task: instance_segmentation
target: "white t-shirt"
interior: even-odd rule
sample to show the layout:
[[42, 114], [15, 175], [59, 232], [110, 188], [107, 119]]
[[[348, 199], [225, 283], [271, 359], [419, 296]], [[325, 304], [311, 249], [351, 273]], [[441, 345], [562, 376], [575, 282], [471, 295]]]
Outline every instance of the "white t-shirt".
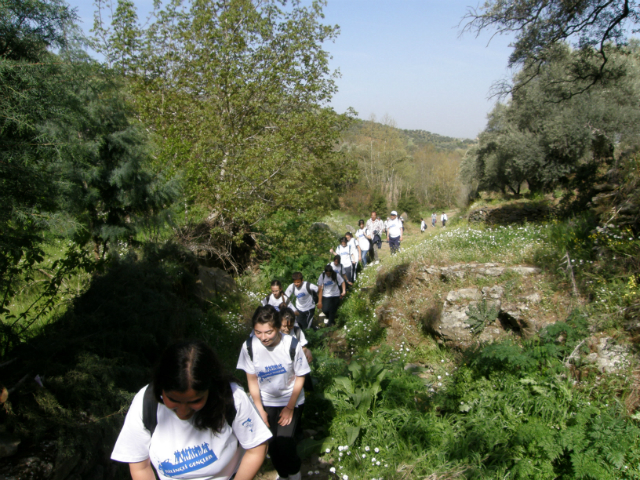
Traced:
[[287, 294], [283, 295], [281, 294], [279, 298], [276, 298], [274, 294], [270, 294], [269, 296], [262, 300], [262, 306], [270, 305], [275, 307], [277, 311], [280, 311], [280, 306], [284, 301], [289, 309], [290, 307], [295, 313], [296, 307], [291, 303], [290, 298]]
[[402, 232], [402, 224], [400, 220], [399, 220], [397, 216], [396, 219], [392, 220], [387, 220], [386, 225], [387, 230], [389, 235], [389, 237], [395, 238], [401, 236]]
[[253, 448], [268, 440], [272, 435], [246, 394], [238, 384], [231, 384], [236, 411], [236, 416], [231, 428], [227, 423], [221, 433], [216, 433], [209, 429], [199, 430], [193, 426], [194, 417], [187, 420], [180, 420], [175, 413], [160, 402], [157, 408], [157, 425], [152, 437], [143, 424], [143, 399], [146, 387], [139, 391], [134, 398], [111, 456], [112, 460], [128, 463], [135, 463], [150, 459], [161, 480], [182, 479], [227, 479], [236, 472], [245, 450]]
[[311, 291], [318, 292], [318, 287], [315, 285], [308, 282], [303, 282], [300, 289], [297, 289], [293, 283], [287, 287], [285, 294], [289, 299], [295, 300], [297, 310], [302, 311], [308, 311], [315, 307], [312, 295], [310, 295], [307, 289], [307, 284]]
[[447, 213], [443, 213], [441, 216], [441, 221], [447, 221], [448, 219], [447, 215], [445, 214]]
[[[243, 344], [237, 365], [238, 369], [244, 370], [247, 374], [256, 374], [258, 381], [262, 404], [266, 406], [273, 406], [277, 407], [286, 406], [292, 394], [296, 377], [303, 376], [310, 372], [310, 367], [299, 342], [296, 347], [294, 359], [292, 360], [289, 352], [293, 336], [280, 334], [282, 340], [274, 347], [265, 347], [257, 337], [252, 337], [253, 362], [249, 356], [245, 341]], [[296, 404], [298, 406], [304, 403], [304, 391], [301, 391]]]
[[352, 252], [352, 248], [348, 243], [344, 248], [341, 244], [335, 249], [336, 254], [340, 256], [341, 265], [345, 267], [351, 267], [352, 265], [351, 256]]
[[352, 263], [357, 263], [359, 255], [358, 254], [358, 244], [355, 238], [353, 237], [348, 241], [347, 246], [351, 248], [350, 249]]
[[366, 228], [357, 230], [355, 236], [358, 242], [359, 247], [363, 251], [368, 251], [370, 247], [370, 242], [367, 236], [371, 236], [370, 230]]
[[333, 262], [331, 262], [327, 265], [330, 265], [334, 271], [335, 272], [340, 275], [344, 275], [344, 268], [342, 264], [338, 265], [337, 265]]
[[337, 283], [333, 281], [331, 277], [327, 275], [323, 272], [320, 276], [318, 280], [318, 286], [323, 285], [322, 297], [336, 297], [340, 296], [341, 292], [340, 288], [344, 282], [342, 277], [338, 272], [336, 275]]

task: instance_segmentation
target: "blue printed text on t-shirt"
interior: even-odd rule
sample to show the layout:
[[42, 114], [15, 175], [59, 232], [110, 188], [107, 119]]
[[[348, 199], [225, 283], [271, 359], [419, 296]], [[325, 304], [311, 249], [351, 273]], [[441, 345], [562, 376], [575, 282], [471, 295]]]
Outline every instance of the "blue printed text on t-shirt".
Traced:
[[264, 371], [258, 373], [257, 375], [260, 383], [271, 377], [287, 373], [285, 367], [283, 367], [281, 363], [277, 365], [267, 366]]
[[159, 464], [159, 469], [165, 476], [174, 477], [198, 470], [212, 464], [218, 459], [214, 452], [209, 448], [209, 444], [205, 442], [201, 445], [193, 447], [187, 447], [179, 451], [174, 452], [175, 463], [171, 463], [169, 459], [164, 461]]

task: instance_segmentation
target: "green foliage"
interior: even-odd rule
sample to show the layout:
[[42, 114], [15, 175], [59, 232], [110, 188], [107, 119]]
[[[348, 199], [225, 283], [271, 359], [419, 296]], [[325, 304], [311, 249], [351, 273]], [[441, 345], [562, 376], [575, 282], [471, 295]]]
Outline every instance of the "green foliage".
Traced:
[[282, 209], [297, 209], [308, 211], [331, 204], [334, 194], [349, 177], [350, 165], [335, 147], [339, 133], [350, 121], [349, 116], [338, 114], [327, 106], [336, 89], [329, 67], [329, 57], [322, 44], [335, 38], [338, 27], [322, 25], [322, 2], [314, 2], [307, 6], [276, 0], [264, 2], [233, 0], [225, 2], [194, 1], [184, 8], [177, 1], [157, 5], [153, 22], [140, 32], [130, 2], [120, 1], [111, 25], [105, 13], [113, 2], [101, 2], [96, 21], [97, 40], [113, 62], [124, 70], [142, 120], [158, 137], [161, 150], [155, 161], [159, 168], [183, 174], [189, 199], [205, 206], [214, 225], [211, 233], [225, 246], [241, 240], [259, 222]]
[[379, 342], [384, 335], [385, 331], [380, 325], [373, 311], [373, 306], [369, 296], [365, 291], [357, 290], [350, 294], [342, 304], [338, 313], [338, 324], [344, 327], [346, 338], [350, 347], [353, 351], [358, 350], [365, 350]]
[[29, 379], [39, 374], [44, 388], [31, 381], [21, 387], [18, 394], [10, 396], [6, 410], [0, 411], [3, 424], [21, 437], [26, 445], [48, 439], [55, 439], [61, 457], [80, 455], [91, 461], [100, 461], [108, 456], [133, 394], [149, 381], [151, 369], [166, 346], [180, 338], [200, 338], [212, 344], [224, 355], [223, 360], [229, 369], [235, 366], [239, 344], [246, 335], [246, 329], [238, 314], [238, 300], [227, 296], [211, 299], [217, 306], [208, 313], [209, 304], [195, 297], [198, 263], [191, 254], [170, 244], [162, 247], [147, 245], [141, 259], [131, 255], [113, 261], [110, 268], [102, 274], [95, 275], [87, 291], [77, 298], [61, 318], [45, 327], [38, 336], [27, 339], [9, 352], [11, 358], [18, 358], [10, 370], [3, 370], [3, 384], [14, 385], [27, 374]]
[[[600, 172], [613, 162], [614, 148], [622, 150], [627, 146], [637, 144], [637, 110], [635, 106], [639, 97], [638, 85], [637, 50], [620, 51], [613, 49], [607, 52], [611, 68], [623, 65], [628, 71], [625, 76], [605, 85], [594, 85], [581, 95], [573, 96], [570, 91], [576, 85], [566, 77], [569, 64], [581, 56], [581, 52], [574, 52], [565, 46], [557, 46], [551, 51], [544, 65], [527, 65], [514, 77], [515, 89], [511, 100], [505, 104], [498, 104], [490, 115], [487, 127], [480, 135], [479, 144], [464, 160], [461, 169], [461, 179], [478, 190], [510, 192], [518, 195], [525, 182], [531, 192], [550, 191], [559, 186], [578, 191], [585, 198], [580, 200], [582, 205], [590, 198], [588, 194]], [[586, 87], [588, 80], [584, 80], [581, 86]]]
[[[625, 69], [609, 61], [611, 46], [625, 45], [638, 20], [639, 11], [635, 3], [599, 0], [589, 0], [578, 3], [569, 3], [558, 0], [547, 1], [537, 0], [519, 0], [508, 2], [489, 0], [476, 9], [470, 9], [464, 19], [470, 20], [463, 29], [478, 33], [485, 29], [495, 29], [500, 33], [514, 34], [513, 51], [509, 59], [509, 67], [527, 65], [531, 66], [525, 79], [526, 83], [536, 79], [541, 73], [540, 69], [549, 59], [555, 47], [573, 41], [578, 54], [565, 68], [566, 78], [562, 87], [568, 90], [566, 99], [586, 92], [594, 85], [607, 85], [625, 75]], [[509, 93], [518, 89], [504, 84], [499, 92]]]
[[75, 240], [82, 245], [92, 240], [96, 257], [105, 256], [109, 245], [120, 241], [131, 243], [143, 228], [155, 225], [163, 225], [168, 219], [169, 208], [179, 195], [177, 182], [164, 182], [162, 177], [154, 175], [149, 169], [152, 152], [149, 139], [141, 125], [131, 123], [129, 118], [133, 113], [118, 90], [118, 85], [99, 77], [91, 82], [91, 88], [81, 99], [85, 108], [83, 117], [76, 128], [82, 132], [81, 142], [70, 142], [61, 151], [68, 159], [65, 165], [64, 177], [71, 185], [67, 194], [67, 208], [76, 221]]
[[338, 244], [338, 236], [330, 230], [315, 224], [317, 217], [314, 213], [302, 213], [285, 210], [280, 210], [259, 224], [261, 234], [259, 246], [268, 256], [269, 260], [261, 264], [260, 268], [264, 276], [271, 280], [277, 279], [288, 285], [291, 281], [291, 274], [297, 271], [302, 272], [306, 280], [314, 283], [328, 262], [329, 250]]
[[470, 327], [470, 331], [476, 336], [481, 334], [486, 326], [492, 323], [498, 318], [499, 310], [495, 305], [488, 305], [486, 299], [484, 299], [476, 305], [470, 305], [469, 309], [466, 313], [468, 316], [468, 323]]
[[382, 193], [378, 191], [374, 191], [371, 195], [370, 201], [369, 210], [373, 212], [373, 211], [377, 212], [381, 216], [385, 214], [383, 213], [388, 211], [386, 198]]
[[403, 194], [398, 202], [397, 207], [400, 214], [404, 212], [408, 214], [410, 220], [419, 222], [421, 205], [414, 191], [410, 190], [403, 193]]

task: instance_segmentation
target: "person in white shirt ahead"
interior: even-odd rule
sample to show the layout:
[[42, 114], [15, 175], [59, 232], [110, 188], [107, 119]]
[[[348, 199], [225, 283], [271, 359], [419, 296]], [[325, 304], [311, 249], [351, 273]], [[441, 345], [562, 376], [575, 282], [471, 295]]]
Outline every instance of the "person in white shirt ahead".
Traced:
[[294, 272], [292, 276], [293, 283], [288, 286], [285, 292], [285, 297], [295, 301], [295, 308], [298, 312], [296, 322], [303, 330], [312, 327], [315, 312], [316, 304], [314, 300], [314, 292], [317, 296], [318, 289], [317, 285], [305, 282], [301, 272]]
[[442, 227], [446, 227], [446, 223], [448, 219], [448, 217], [446, 213], [444, 211], [441, 216], [441, 219]]
[[260, 306], [255, 312], [252, 319], [254, 335], [243, 344], [236, 368], [245, 370], [251, 396], [257, 409], [265, 423], [269, 426], [273, 435], [269, 445], [269, 455], [280, 479], [300, 480], [301, 460], [297, 454], [294, 436], [300, 417], [300, 407], [305, 401], [303, 388], [306, 374], [310, 373], [310, 367], [299, 342], [292, 335], [284, 335], [280, 332], [281, 324], [281, 315], [273, 306]]
[[333, 255], [340, 256], [340, 262], [344, 270], [344, 274], [345, 278], [349, 284], [353, 284], [353, 271], [352, 260], [353, 248], [348, 244], [348, 240], [345, 236], [340, 239], [340, 245], [337, 246], [335, 250], [331, 249], [330, 251]]
[[278, 280], [273, 280], [270, 285], [271, 293], [261, 301], [262, 306], [270, 305], [275, 307], [278, 311], [282, 309], [287, 307], [292, 308], [296, 312], [297, 312], [296, 308], [292, 305], [290, 300], [290, 296], [284, 293], [283, 291], [281, 282]]
[[323, 312], [327, 318], [325, 322], [330, 326], [334, 325], [335, 321], [335, 317], [341, 300], [346, 295], [346, 285], [342, 276], [334, 271], [331, 264], [325, 266], [324, 272], [320, 276], [318, 280], [319, 296], [319, 301], [318, 306]]
[[369, 251], [372, 237], [371, 232], [368, 228], [365, 227], [365, 223], [362, 219], [358, 223], [359, 227], [355, 234], [358, 245], [360, 249], [360, 257], [359, 259], [362, 263], [363, 268], [367, 266], [368, 256]]
[[392, 211], [390, 215], [390, 219], [386, 223], [386, 227], [388, 235], [389, 243], [391, 254], [395, 254], [399, 250], [401, 242], [403, 238], [403, 233], [402, 222], [398, 218], [396, 211]]
[[141, 389], [134, 398], [111, 456], [113, 460], [129, 463], [132, 480], [155, 480], [154, 467], [160, 479], [228, 480], [235, 475], [235, 480], [249, 480], [254, 478], [263, 462], [271, 433], [243, 390], [226, 372], [212, 349], [202, 341], [187, 341], [171, 345], [162, 355], [151, 384]]
[[356, 240], [353, 236], [351, 232], [346, 232], [345, 237], [347, 240], [347, 244], [350, 249], [351, 260], [352, 264], [352, 274], [351, 283], [355, 282], [357, 278], [357, 269], [358, 263], [361, 257], [361, 253], [358, 242]]
[[[367, 220], [366, 227], [371, 233], [371, 250], [373, 251], [374, 259], [374, 263], [379, 263], [378, 251], [381, 247], [382, 243], [382, 234], [385, 228], [383, 220], [377, 218], [377, 214], [375, 211], [371, 213], [371, 218]], [[377, 249], [375, 248], [377, 245]]]

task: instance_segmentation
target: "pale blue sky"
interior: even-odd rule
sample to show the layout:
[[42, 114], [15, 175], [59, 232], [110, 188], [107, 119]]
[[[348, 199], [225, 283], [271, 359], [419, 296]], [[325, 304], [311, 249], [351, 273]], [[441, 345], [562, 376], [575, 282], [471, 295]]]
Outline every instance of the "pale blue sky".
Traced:
[[[496, 37], [488, 44], [490, 37], [488, 33], [478, 38], [469, 34], [459, 37], [459, 23], [469, 6], [477, 6], [477, 0], [329, 0], [325, 10], [325, 23], [339, 25], [341, 33], [335, 42], [324, 46], [333, 55], [332, 68], [340, 70], [342, 76], [337, 81], [339, 92], [332, 101], [332, 107], [341, 112], [352, 106], [363, 120], [374, 114], [379, 122], [385, 115], [394, 120], [399, 128], [425, 130], [447, 136], [473, 138], [486, 126], [486, 114], [494, 107], [495, 99], [488, 99], [492, 82], [511, 76], [506, 67], [509, 53], [509, 40], [503, 37]], [[90, 0], [68, 0], [70, 5], [76, 9], [86, 32], [92, 27], [94, 6]], [[134, 0], [142, 22], [152, 7], [152, 0]]]

